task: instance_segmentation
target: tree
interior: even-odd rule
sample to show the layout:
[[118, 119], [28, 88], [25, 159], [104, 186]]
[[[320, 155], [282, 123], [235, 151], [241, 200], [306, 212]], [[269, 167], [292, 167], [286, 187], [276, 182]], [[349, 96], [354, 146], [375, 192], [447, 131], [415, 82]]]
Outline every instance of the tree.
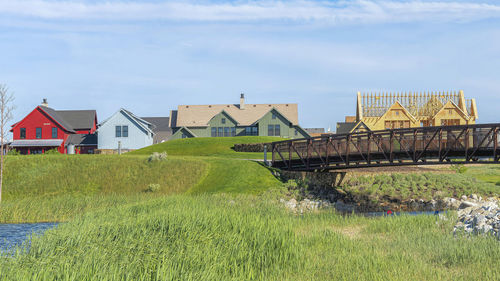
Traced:
[[4, 167], [4, 147], [8, 132], [7, 125], [11, 121], [13, 117], [12, 113], [15, 107], [12, 105], [14, 98], [13, 94], [10, 93], [6, 85], [0, 84], [0, 142], [1, 140], [0, 149], [0, 203], [2, 198], [3, 173]]

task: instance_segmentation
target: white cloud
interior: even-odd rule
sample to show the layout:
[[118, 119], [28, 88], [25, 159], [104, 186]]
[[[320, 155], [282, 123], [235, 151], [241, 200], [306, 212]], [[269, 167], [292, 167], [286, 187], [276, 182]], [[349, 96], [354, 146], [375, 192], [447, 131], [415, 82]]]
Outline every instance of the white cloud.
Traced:
[[228, 22], [280, 21], [323, 22], [332, 24], [435, 21], [445, 21], [452, 22], [471, 21], [492, 18], [500, 18], [500, 5], [474, 2], [441, 2], [407, 1], [409, 2], [366, 0], [326, 2], [310, 1], [275, 1], [271, 0], [239, 1], [232, 3], [220, 3], [173, 1], [154, 3], [121, 1], [89, 3], [70, 1], [24, 0], [0, 0], [0, 15], [20, 16], [32, 18], [51, 19], [102, 20], [119, 20], [123, 21], [132, 20], [146, 21], [157, 20], [186, 21]]

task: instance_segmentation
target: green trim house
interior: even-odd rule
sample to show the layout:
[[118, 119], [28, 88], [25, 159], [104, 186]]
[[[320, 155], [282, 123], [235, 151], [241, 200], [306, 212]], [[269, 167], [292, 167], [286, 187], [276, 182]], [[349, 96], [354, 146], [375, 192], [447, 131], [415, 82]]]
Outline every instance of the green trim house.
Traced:
[[303, 138], [311, 136], [298, 124], [298, 104], [245, 104], [245, 97], [241, 93], [240, 104], [198, 105], [179, 105], [177, 110], [171, 110], [170, 126], [173, 131], [172, 139], [198, 137], [220, 137], [243, 136], [276, 136], [286, 138]]

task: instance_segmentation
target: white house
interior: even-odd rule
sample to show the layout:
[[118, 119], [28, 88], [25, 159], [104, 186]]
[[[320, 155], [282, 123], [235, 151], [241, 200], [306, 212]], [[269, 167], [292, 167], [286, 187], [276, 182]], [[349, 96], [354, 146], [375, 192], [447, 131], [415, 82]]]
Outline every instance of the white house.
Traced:
[[119, 149], [126, 150], [130, 150], [139, 149], [153, 144], [153, 139], [155, 134], [153, 131], [153, 125], [143, 119], [136, 116], [132, 113], [122, 108], [109, 118], [98, 125], [97, 133], [98, 137], [98, 150], [115, 150]]

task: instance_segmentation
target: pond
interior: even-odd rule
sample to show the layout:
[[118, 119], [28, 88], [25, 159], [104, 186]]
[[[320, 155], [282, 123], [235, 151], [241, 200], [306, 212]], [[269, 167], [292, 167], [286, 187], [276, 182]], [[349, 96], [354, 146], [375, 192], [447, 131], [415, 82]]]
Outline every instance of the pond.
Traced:
[[44, 232], [44, 231], [57, 225], [57, 223], [25, 223], [23, 224], [0, 224], [0, 252], [8, 250], [16, 246], [18, 246], [31, 237], [32, 234], [40, 234]]

